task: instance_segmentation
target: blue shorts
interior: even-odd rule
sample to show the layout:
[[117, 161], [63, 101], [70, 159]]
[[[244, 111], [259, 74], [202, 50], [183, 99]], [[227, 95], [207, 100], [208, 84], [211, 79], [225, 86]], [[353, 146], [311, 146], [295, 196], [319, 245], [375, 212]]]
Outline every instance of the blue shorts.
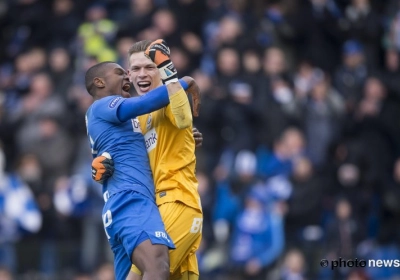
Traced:
[[114, 265], [115, 275], [117, 280], [123, 279], [125, 280], [131, 267], [131, 255], [135, 248], [142, 242], [148, 239], [154, 244], [160, 244], [165, 245], [170, 249], [175, 249], [174, 243], [166, 232], [157, 206], [155, 202], [147, 197], [135, 191], [123, 191], [113, 195], [108, 199], [103, 208], [103, 222], [106, 234], [112, 250], [114, 254]]

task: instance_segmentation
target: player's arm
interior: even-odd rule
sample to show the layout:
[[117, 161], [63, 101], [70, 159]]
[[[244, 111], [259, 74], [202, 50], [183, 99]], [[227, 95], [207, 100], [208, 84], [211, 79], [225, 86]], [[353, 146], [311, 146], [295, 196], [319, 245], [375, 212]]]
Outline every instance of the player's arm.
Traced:
[[[113, 175], [114, 171], [114, 162], [112, 159], [110, 154], [106, 152], [105, 152], [101, 154], [103, 155], [97, 157], [93, 159], [91, 168], [92, 174], [92, 179], [99, 183], [102, 183]], [[202, 145], [203, 139], [202, 134], [197, 128], [193, 127], [192, 131], [195, 142], [196, 148], [201, 147]]]
[[[102, 183], [113, 175], [114, 171], [114, 162], [112, 159], [110, 154], [106, 152], [105, 152], [101, 154], [103, 155], [97, 157], [93, 159], [91, 168], [92, 172], [92, 179], [99, 183]], [[202, 134], [197, 128], [193, 127], [192, 131], [195, 142], [196, 148], [201, 147], [202, 145], [203, 139]]]
[[[97, 157], [93, 159], [91, 168], [92, 174], [92, 179], [99, 183], [102, 183], [113, 175], [114, 171], [114, 162], [112, 159], [110, 154], [106, 152], [105, 152], [101, 154], [103, 155]], [[192, 131], [195, 142], [196, 148], [200, 147], [202, 146], [203, 138], [202, 134], [197, 128], [193, 127]]]
[[192, 106], [193, 114], [194, 117], [198, 117], [201, 103], [201, 98], [200, 91], [199, 87], [193, 78], [188, 76], [186, 76], [182, 78], [188, 84], [188, 88], [186, 89], [185, 89], [187, 94], [190, 95], [191, 95]]
[[177, 72], [170, 58], [170, 51], [164, 40], [158, 39], [150, 44], [148, 48], [145, 51], [145, 55], [151, 59], [156, 64], [163, 82], [167, 87], [171, 110], [174, 117], [176, 126], [181, 129], [190, 127], [192, 123], [192, 116], [189, 101], [185, 91], [182, 87], [178, 80]]
[[[117, 110], [117, 116], [120, 121], [124, 122], [128, 120], [144, 114], [149, 113], [164, 107], [170, 103], [169, 90], [166, 86], [161, 86], [151, 91], [145, 95], [138, 97], [133, 97], [125, 99], [119, 106]], [[187, 89], [190, 87], [184, 79], [177, 80], [177, 84], [183, 89]]]
[[170, 102], [170, 106], [176, 125], [179, 129], [183, 129], [189, 127], [192, 123], [192, 115], [190, 106], [188, 98], [186, 93], [180, 85], [179, 82], [174, 82], [167, 85], [169, 96]]

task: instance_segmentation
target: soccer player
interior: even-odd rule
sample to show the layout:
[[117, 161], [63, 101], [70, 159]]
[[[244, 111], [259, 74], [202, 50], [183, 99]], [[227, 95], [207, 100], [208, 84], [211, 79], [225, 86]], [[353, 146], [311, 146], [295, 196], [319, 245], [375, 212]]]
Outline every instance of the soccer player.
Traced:
[[[89, 108], [86, 115], [86, 123], [91, 146], [94, 156], [106, 152], [113, 156], [115, 167], [115, 173], [103, 185], [104, 195], [106, 202], [103, 209], [103, 220], [107, 237], [114, 254], [114, 261], [116, 280], [126, 280], [132, 262], [143, 272], [143, 279], [168, 279], [169, 273], [169, 260], [168, 249], [175, 249], [174, 243], [166, 232], [154, 198], [154, 184], [148, 158], [144, 139], [135, 117], [164, 107], [169, 103], [173, 114], [174, 121], [181, 127], [189, 127], [192, 121], [191, 116], [183, 115], [181, 100], [188, 97], [175, 76], [164, 86], [156, 89], [145, 96], [133, 98], [129, 98], [130, 83], [126, 72], [119, 64], [111, 62], [103, 62], [92, 67], [87, 71], [85, 79], [88, 92], [92, 95], [95, 101]], [[148, 50], [155, 61], [155, 65], [159, 65], [165, 60], [155, 60], [160, 57], [164, 58], [170, 55], [162, 53], [167, 49], [159, 48], [157, 44], [153, 44]], [[182, 82], [186, 88], [187, 84]]]
[[[199, 273], [197, 259], [195, 253], [199, 246], [201, 240], [202, 224], [203, 218], [200, 199], [197, 189], [198, 183], [195, 174], [196, 159], [194, 154], [195, 144], [192, 133], [192, 126], [182, 129], [176, 124], [171, 105], [167, 106], [149, 114], [142, 115], [138, 117], [140, 128], [143, 133], [156, 188], [156, 201], [167, 232], [176, 245], [176, 249], [170, 251], [170, 280], [184, 279], [195, 280], [199, 279]], [[162, 69], [158, 69], [155, 63], [144, 55], [151, 45], [151, 41], [141, 41], [134, 44], [129, 51], [129, 77], [139, 95], [143, 97], [148, 95], [150, 90], [159, 88], [165, 79], [165, 73]], [[112, 174], [112, 170], [103, 164], [110, 161], [103, 157], [99, 157], [93, 160], [92, 168], [100, 171], [97, 177], [103, 180]], [[139, 279], [142, 271], [139, 267], [133, 265], [129, 279], [134, 280]], [[177, 73], [171, 61], [163, 66], [173, 73]], [[198, 109], [194, 101], [194, 116]], [[119, 167], [115, 166], [115, 173]], [[189, 112], [190, 114], [190, 107], [187, 102]], [[185, 114], [186, 119], [191, 117]]]

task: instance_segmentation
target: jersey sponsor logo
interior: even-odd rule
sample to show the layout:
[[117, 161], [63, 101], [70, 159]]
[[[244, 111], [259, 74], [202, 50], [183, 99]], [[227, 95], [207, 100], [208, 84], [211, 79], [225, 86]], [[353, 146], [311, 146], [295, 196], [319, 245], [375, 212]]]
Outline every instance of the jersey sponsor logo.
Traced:
[[120, 99], [122, 99], [122, 97], [117, 97], [113, 99], [109, 104], [109, 108], [114, 108], [117, 104]]
[[140, 126], [140, 123], [138, 119], [136, 118], [134, 119], [132, 119], [132, 121], [133, 131], [138, 133], [142, 133]]
[[144, 137], [145, 138], [145, 142], [146, 148], [148, 153], [155, 148], [157, 144], [157, 140], [158, 136], [154, 128], [153, 128], [146, 133]]
[[168, 236], [165, 232], [161, 231], [155, 231], [155, 236], [158, 238], [163, 238], [167, 240], [169, 243], [170, 241], [170, 239], [169, 241]]
[[164, 191], [159, 193], [159, 198], [161, 198], [165, 196], [166, 196], [166, 192]]

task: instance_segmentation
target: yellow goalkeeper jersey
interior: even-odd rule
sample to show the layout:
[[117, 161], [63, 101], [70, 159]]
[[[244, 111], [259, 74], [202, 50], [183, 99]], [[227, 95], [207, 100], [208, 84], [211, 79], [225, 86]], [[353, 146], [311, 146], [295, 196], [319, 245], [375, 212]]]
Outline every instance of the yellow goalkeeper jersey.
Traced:
[[200, 197], [198, 193], [198, 182], [195, 173], [196, 162], [195, 151], [195, 143], [192, 132], [192, 126], [185, 129], [179, 129], [175, 124], [175, 120], [171, 110], [170, 105], [148, 114], [144, 115], [138, 117], [139, 124], [144, 137], [147, 150], [156, 188], [156, 198], [157, 206], [167, 202], [180, 201], [193, 208], [201, 209]]

